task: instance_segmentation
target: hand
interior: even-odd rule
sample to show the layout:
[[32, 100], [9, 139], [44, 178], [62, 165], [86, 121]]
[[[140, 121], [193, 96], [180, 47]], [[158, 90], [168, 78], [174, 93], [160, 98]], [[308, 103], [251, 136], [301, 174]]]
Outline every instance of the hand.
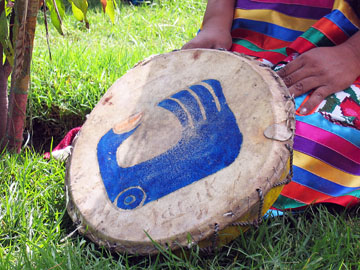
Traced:
[[213, 49], [218, 49], [222, 48], [228, 50], [231, 48], [232, 42], [232, 38], [230, 32], [223, 29], [215, 28], [207, 28], [209, 29], [202, 30], [195, 38], [191, 40], [182, 47], [182, 49], [206, 48]]
[[351, 48], [347, 44], [342, 44], [334, 47], [324, 47], [311, 49], [300, 56], [288, 64], [282, 69], [278, 71], [279, 76], [283, 79], [291, 94], [297, 97], [311, 90], [314, 90], [307, 102], [300, 108], [300, 113], [304, 115], [311, 112], [317, 106], [327, 97], [332, 94], [343, 90], [351, 85], [360, 74], [360, 60]]

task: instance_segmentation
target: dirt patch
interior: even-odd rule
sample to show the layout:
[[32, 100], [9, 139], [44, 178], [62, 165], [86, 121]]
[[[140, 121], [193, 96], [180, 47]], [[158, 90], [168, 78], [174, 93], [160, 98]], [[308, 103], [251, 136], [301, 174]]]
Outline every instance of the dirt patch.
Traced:
[[[52, 120], [37, 119], [36, 117], [32, 122], [28, 121], [26, 129], [30, 132], [30, 140], [29, 144], [38, 152], [48, 152], [52, 146], [53, 149], [63, 138], [67, 133], [71, 129], [82, 125], [85, 120], [85, 116], [77, 115], [64, 115], [58, 118], [50, 117], [48, 118]], [[27, 136], [25, 132], [24, 139], [25, 141]]]

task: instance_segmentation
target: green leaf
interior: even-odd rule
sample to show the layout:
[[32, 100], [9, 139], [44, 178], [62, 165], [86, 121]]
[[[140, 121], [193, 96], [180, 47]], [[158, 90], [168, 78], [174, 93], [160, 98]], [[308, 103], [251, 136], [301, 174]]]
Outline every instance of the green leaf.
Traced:
[[65, 15], [65, 8], [64, 4], [62, 0], [55, 0], [56, 6], [59, 12], [61, 18], [63, 18]]
[[84, 15], [82, 11], [78, 8], [77, 7], [73, 2], [71, 2], [72, 8], [73, 13], [75, 18], [80, 21], [84, 20]]
[[5, 7], [6, 16], [8, 16], [11, 12], [13, 8], [14, 4], [14, 1], [9, 0], [6, 4], [6, 1], [4, 1]]
[[72, 5], [72, 10], [74, 15], [77, 20], [82, 21], [84, 20], [86, 24], [86, 27], [88, 27], [88, 22], [86, 16], [88, 5], [88, 4], [87, 0], [70, 0]]
[[106, 9], [105, 7], [105, 12], [110, 18], [110, 19], [114, 25], [115, 15], [115, 4], [114, 0], [107, 0]]
[[49, 9], [52, 23], [60, 34], [63, 35], [62, 26], [62, 18], [64, 17], [65, 13], [65, 9], [62, 1], [60, 0], [46, 0], [46, 4]]
[[0, 15], [0, 43], [1, 43], [3, 47], [3, 51], [7, 58], [7, 59], [12, 67], [13, 65], [14, 55], [14, 51], [11, 43], [9, 39], [8, 24], [6, 13], [4, 10]]
[[2, 41], [6, 39], [8, 39], [8, 25], [6, 15], [4, 11], [3, 11], [0, 16], [0, 41]]

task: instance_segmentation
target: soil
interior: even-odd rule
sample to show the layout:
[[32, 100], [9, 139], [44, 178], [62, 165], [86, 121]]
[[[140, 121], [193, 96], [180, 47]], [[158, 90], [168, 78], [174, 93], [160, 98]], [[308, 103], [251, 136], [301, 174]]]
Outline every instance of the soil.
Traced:
[[67, 133], [71, 129], [82, 125], [85, 120], [85, 116], [73, 115], [67, 115], [69, 116], [64, 116], [60, 119], [53, 119], [45, 121], [41, 119], [33, 119], [31, 124], [29, 120], [27, 123], [27, 127], [24, 133], [24, 143], [26, 142], [29, 132], [30, 134], [30, 138], [29, 145], [34, 148], [35, 151], [40, 152], [46, 152], [50, 151], [52, 145], [53, 149], [63, 138]]

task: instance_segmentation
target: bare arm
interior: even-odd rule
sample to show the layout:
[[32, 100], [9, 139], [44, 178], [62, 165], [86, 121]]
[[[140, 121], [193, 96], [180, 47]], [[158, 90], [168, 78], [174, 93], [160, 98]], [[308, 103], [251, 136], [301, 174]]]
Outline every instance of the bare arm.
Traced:
[[232, 42], [231, 34], [230, 33], [234, 14], [235, 0], [208, 0], [208, 2], [203, 21], [202, 28], [201, 32], [193, 39], [184, 45], [182, 49], [201, 48], [210, 48], [214, 49], [219, 48], [230, 49]]
[[312, 49], [301, 55], [277, 73], [283, 78], [285, 83], [289, 88], [290, 93], [296, 97], [314, 89], [313, 94], [303, 106], [300, 113], [305, 114], [309, 113], [327, 97], [332, 94], [340, 91], [350, 86], [360, 74], [360, 31], [359, 31], [342, 44], [332, 47], [320, 47]]

